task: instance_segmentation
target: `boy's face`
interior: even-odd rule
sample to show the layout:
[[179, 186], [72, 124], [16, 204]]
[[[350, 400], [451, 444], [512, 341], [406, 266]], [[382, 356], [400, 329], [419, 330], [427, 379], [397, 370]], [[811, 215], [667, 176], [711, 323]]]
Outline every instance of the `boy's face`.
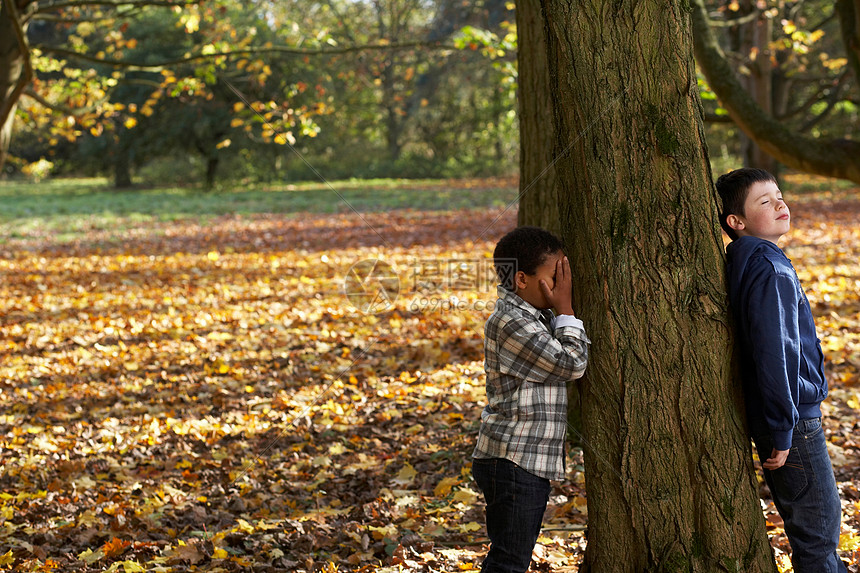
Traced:
[[556, 263], [565, 256], [561, 250], [557, 252], [547, 255], [542, 263], [538, 267], [533, 275], [529, 275], [522, 271], [517, 272], [515, 277], [516, 287], [516, 294], [533, 306], [538, 309], [547, 309], [552, 308], [552, 304], [547, 301], [540, 287], [539, 281], [543, 279], [552, 290], [555, 286]]
[[749, 189], [744, 205], [744, 215], [730, 214], [727, 218], [727, 222], [736, 232], [740, 236], [755, 236], [776, 243], [780, 237], [790, 230], [790, 212], [776, 183], [770, 181], [754, 183]]

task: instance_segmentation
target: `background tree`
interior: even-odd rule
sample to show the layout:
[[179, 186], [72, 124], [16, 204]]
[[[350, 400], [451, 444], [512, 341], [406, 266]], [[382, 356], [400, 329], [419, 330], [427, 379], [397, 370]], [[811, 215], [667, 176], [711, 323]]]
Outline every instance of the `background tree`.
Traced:
[[[851, 32], [843, 33], [839, 22], [852, 21], [853, 16], [839, 18], [833, 2], [810, 1], [778, 2], [730, 1], [706, 2], [712, 29], [740, 83], [752, 99], [766, 115], [773, 117], [792, 131], [819, 139], [850, 138], [856, 133], [859, 120], [856, 79], [850, 72], [846, 38], [851, 38]], [[744, 165], [764, 168], [777, 175], [780, 164], [741, 131], [740, 136], [740, 153]]]
[[682, 2], [631, 1], [577, 5], [545, 0], [542, 17], [547, 30], [547, 59], [555, 116], [555, 154], [563, 235], [578, 277], [575, 287], [576, 304], [592, 339], [592, 358], [582, 391], [590, 534], [583, 571], [775, 571], [760, 509], [738, 390], [732, 383], [730, 364], [731, 344], [724, 289], [722, 248], [696, 81], [689, 14]]
[[518, 40], [518, 113], [520, 132], [520, 207], [518, 213], [518, 224], [539, 226], [558, 234], [561, 230], [561, 220], [556, 208], [558, 204], [557, 185], [552, 152], [556, 137], [554, 128], [548, 64], [546, 60], [546, 35], [540, 0], [520, 0], [517, 4], [516, 17]]
[[[450, 1], [383, 0], [358, 3], [333, 0], [318, 4], [304, 1], [240, 3], [226, 0], [205, 3], [143, 0], [107, 4], [82, 0], [55, 4], [25, 3], [28, 10], [0, 15], [19, 34], [18, 59], [33, 78], [14, 72], [15, 104], [24, 96], [17, 123], [28, 135], [21, 159], [32, 161], [47, 153], [66, 169], [103, 164], [109, 158], [117, 182], [129, 183], [131, 168], [164, 163], [171, 175], [189, 168], [176, 169], [176, 161], [197, 162], [211, 185], [217, 165], [227, 165], [236, 176], [266, 178], [315, 176], [302, 160], [275, 144], [290, 143], [328, 177], [497, 173], [516, 151], [515, 117], [512, 111], [514, 70], [508, 8], [499, 0], [466, 5]], [[63, 144], [83, 138], [106, 138], [102, 143], [86, 142], [72, 156]]]
[[[693, 0], [692, 7], [696, 59], [709, 85], [729, 115], [751, 141], [769, 155], [787, 166], [802, 171], [860, 182], [860, 142], [856, 141], [858, 114], [856, 67], [850, 63], [856, 60], [856, 20], [852, 2], [841, 2], [839, 11], [830, 3], [785, 2], [763, 10], [751, 7], [749, 14], [727, 21], [735, 28], [753, 25], [752, 42], [744, 42], [736, 59], [752, 90], [745, 89], [731, 65], [712, 26], [705, 0]], [[808, 57], [812, 46], [826, 40], [830, 42], [831, 48], [851, 57], [831, 57], [826, 50], [819, 51], [817, 59]], [[732, 10], [723, 10], [719, 15], [732, 14]], [[821, 129], [829, 121], [829, 129]], [[842, 42], [836, 41], [841, 32]]]

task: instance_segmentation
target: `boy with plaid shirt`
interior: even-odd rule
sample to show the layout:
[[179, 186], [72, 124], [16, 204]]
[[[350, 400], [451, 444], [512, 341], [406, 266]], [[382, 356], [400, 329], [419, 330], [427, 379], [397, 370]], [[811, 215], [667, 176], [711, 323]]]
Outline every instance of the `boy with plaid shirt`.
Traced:
[[494, 249], [494, 264], [501, 283], [498, 288], [499, 300], [485, 326], [485, 359], [487, 404], [482, 413], [477, 445], [473, 455], [473, 475], [486, 500], [486, 519], [491, 548], [481, 567], [484, 573], [524, 572], [528, 569], [551, 489], [550, 480], [562, 480], [565, 474], [564, 445], [567, 422], [567, 382], [582, 377], [587, 365], [589, 341], [581, 321], [574, 316], [571, 299], [572, 283], [570, 266], [558, 238], [537, 227], [520, 227], [504, 236]]

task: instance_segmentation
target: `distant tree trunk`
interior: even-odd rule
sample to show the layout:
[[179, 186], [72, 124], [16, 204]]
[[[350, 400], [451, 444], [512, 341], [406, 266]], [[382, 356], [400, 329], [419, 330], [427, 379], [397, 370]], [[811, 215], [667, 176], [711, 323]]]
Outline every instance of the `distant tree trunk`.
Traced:
[[31, 79], [32, 71], [28, 61], [28, 55], [25, 37], [28, 23], [20, 24], [18, 20], [20, 11], [29, 3], [35, 8], [35, 3], [18, 0], [0, 0], [0, 171], [5, 164], [11, 140], [14, 121], [19, 99], [24, 89]]
[[131, 164], [130, 154], [128, 150], [123, 147], [118, 147], [114, 153], [114, 186], [118, 189], [128, 189], [132, 187]]
[[205, 182], [205, 188], [208, 190], [212, 190], [214, 188], [216, 176], [217, 169], [220, 162], [219, 157], [215, 156], [209, 156], [207, 159], [207, 164]]
[[402, 129], [402, 120], [401, 116], [402, 108], [397, 100], [398, 94], [396, 93], [394, 69], [393, 63], [389, 63], [383, 71], [382, 76], [382, 94], [383, 104], [386, 114], [386, 137], [388, 156], [391, 161], [396, 161], [400, 158], [401, 152], [400, 136]]
[[763, 110], [742, 86], [723, 53], [710, 26], [704, 0], [689, 0], [692, 18], [696, 59], [711, 88], [736, 124], [766, 152], [785, 165], [804, 172], [845, 179], [860, 183], [860, 142], [846, 139], [830, 140], [820, 140], [793, 132]]
[[[748, 74], [740, 75], [741, 83], [765, 114], [774, 116], [774, 97], [773, 90], [774, 78], [770, 44], [773, 26], [772, 18], [765, 14], [761, 14], [756, 19], [740, 26], [737, 32], [738, 44], [736, 51], [744, 58], [749, 58]], [[768, 154], [751, 138], [741, 131], [741, 145], [744, 166], [764, 169], [778, 177], [779, 164], [772, 156]], [[758, 8], [749, 0], [743, 3], [743, 13], [749, 14]]]
[[592, 340], [590, 364], [582, 385], [589, 529], [583, 572], [775, 572], [744, 427], [740, 392], [731, 375], [731, 339], [724, 284], [723, 255], [692, 55], [689, 13], [686, 0], [618, 0], [612, 3], [544, 0], [550, 86], [555, 111], [556, 153], [563, 235], [575, 275], [575, 306]]
[[839, 16], [842, 37], [850, 67], [853, 71], [855, 82], [860, 83], [860, 0], [837, 0], [836, 5], [836, 9]]
[[555, 135], [546, 48], [546, 34], [539, 0], [517, 0], [516, 19], [518, 39], [518, 113], [520, 128], [520, 163], [519, 184], [520, 198], [517, 224], [539, 226], [557, 234], [561, 232], [561, 222], [555, 169], [552, 164]]

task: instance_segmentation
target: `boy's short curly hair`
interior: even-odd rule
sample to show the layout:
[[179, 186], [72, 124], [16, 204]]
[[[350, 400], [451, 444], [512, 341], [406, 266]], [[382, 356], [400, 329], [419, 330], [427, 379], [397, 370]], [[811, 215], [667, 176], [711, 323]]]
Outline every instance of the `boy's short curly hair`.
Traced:
[[510, 291], [515, 291], [515, 275], [518, 271], [522, 271], [529, 275], [534, 275], [539, 267], [546, 259], [550, 255], [563, 250], [563, 246], [561, 240], [551, 233], [538, 227], [528, 226], [521, 226], [503, 236], [498, 242], [493, 253], [495, 270], [501, 286]]
[[732, 240], [737, 239], [738, 235], [727, 223], [728, 215], [732, 214], [744, 216], [744, 206], [749, 190], [755, 183], [764, 182], [777, 182], [774, 176], [766, 170], [755, 168], [740, 168], [720, 176], [715, 183], [715, 187], [721, 198], [722, 204], [719, 216], [720, 225]]

